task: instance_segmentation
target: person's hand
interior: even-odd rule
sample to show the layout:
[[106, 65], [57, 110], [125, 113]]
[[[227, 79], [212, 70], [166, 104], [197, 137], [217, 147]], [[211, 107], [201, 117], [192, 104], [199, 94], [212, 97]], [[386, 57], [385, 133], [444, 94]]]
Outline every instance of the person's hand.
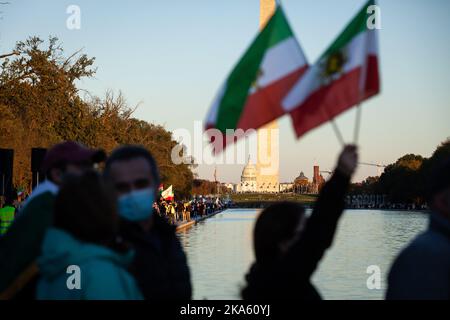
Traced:
[[358, 158], [357, 147], [354, 145], [346, 145], [340, 155], [338, 161], [337, 167], [336, 169], [347, 176], [350, 177], [353, 175], [356, 169], [358, 162]]

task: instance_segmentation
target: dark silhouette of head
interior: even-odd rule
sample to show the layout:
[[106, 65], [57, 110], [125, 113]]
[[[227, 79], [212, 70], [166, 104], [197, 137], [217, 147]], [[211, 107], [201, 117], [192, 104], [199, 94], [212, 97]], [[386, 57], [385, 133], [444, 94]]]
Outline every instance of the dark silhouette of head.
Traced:
[[80, 176], [74, 175], [67, 175], [64, 180], [58, 195], [55, 201], [54, 214], [54, 226], [66, 231], [79, 240], [108, 246], [114, 243], [118, 229], [118, 217], [116, 209], [116, 201], [113, 189], [106, 183], [103, 180], [97, 172], [93, 171], [88, 171]]
[[438, 164], [433, 168], [432, 173], [428, 178], [427, 199], [431, 209], [450, 219], [450, 158], [448, 158], [442, 162]]
[[294, 239], [298, 236], [302, 222], [305, 220], [304, 209], [300, 204], [293, 202], [281, 202], [272, 205], [262, 211], [257, 219], [254, 230], [254, 248], [257, 264], [264, 265], [270, 264], [278, 260], [283, 255]]
[[92, 169], [94, 164], [102, 162], [105, 160], [106, 156], [105, 152], [100, 149], [91, 149], [77, 142], [71, 141], [65, 141], [55, 145], [47, 151], [43, 160], [42, 169], [45, 172], [47, 179], [58, 185], [61, 184], [66, 174], [73, 175], [79, 175], [88, 170]]

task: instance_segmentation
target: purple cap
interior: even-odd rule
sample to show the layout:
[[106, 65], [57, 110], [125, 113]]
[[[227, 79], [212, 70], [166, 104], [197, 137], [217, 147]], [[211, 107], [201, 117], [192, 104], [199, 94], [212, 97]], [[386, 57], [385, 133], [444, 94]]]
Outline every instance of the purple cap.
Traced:
[[68, 141], [54, 145], [52, 148], [48, 150], [43, 161], [43, 170], [46, 171], [58, 165], [72, 163], [79, 163], [89, 161], [93, 163], [98, 163], [104, 161], [106, 157], [106, 155], [104, 151], [100, 149], [90, 149], [79, 143], [71, 141]]

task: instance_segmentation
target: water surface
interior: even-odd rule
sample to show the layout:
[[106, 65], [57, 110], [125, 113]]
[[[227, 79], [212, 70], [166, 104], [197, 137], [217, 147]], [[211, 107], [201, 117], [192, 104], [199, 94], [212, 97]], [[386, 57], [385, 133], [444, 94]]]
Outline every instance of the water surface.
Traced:
[[[427, 215], [417, 212], [382, 211], [374, 210], [347, 210], [341, 219], [333, 247], [329, 250], [313, 277], [314, 284], [325, 299], [383, 299], [386, 286], [386, 278], [393, 259], [406, 244], [416, 235], [427, 227]], [[252, 231], [258, 211], [253, 209], [229, 209], [178, 234], [186, 252], [191, 271], [195, 299], [239, 299], [239, 291], [244, 285], [244, 276], [254, 259], [252, 247]], [[380, 268], [382, 276], [381, 289], [368, 290], [366, 283], [367, 279], [370, 275], [366, 273], [367, 267], [375, 264]]]

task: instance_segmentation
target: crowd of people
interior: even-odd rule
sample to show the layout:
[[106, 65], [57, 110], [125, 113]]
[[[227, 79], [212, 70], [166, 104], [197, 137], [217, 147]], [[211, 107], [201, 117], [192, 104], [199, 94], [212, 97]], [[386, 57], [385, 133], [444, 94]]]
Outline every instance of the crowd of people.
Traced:
[[156, 213], [165, 218], [171, 223], [175, 225], [186, 222], [203, 218], [220, 211], [229, 207], [230, 202], [221, 200], [219, 197], [199, 196], [187, 201], [181, 201], [165, 200], [161, 198], [152, 205]]
[[[144, 148], [137, 146], [121, 146], [107, 157], [103, 151], [90, 149], [76, 142], [64, 142], [53, 147], [48, 151], [44, 160], [45, 181], [39, 185], [22, 205], [16, 217], [13, 198], [7, 198], [0, 215], [2, 230], [0, 238], [0, 299], [109, 299], [188, 300], [192, 298], [191, 274], [186, 256], [175, 231], [177, 222], [204, 217], [227, 206], [220, 199], [200, 197], [184, 202], [165, 201], [159, 198], [160, 179], [157, 165], [152, 155]], [[332, 177], [323, 187], [311, 215], [307, 218], [303, 206], [290, 202], [280, 202], [265, 209], [258, 215], [253, 234], [255, 261], [245, 277], [246, 284], [242, 291], [242, 299], [249, 300], [293, 299], [321, 299], [320, 295], [311, 282], [311, 278], [326, 251], [331, 245], [345, 206], [345, 197], [358, 162], [358, 155], [356, 146], [346, 146], [340, 155]], [[389, 273], [387, 299], [450, 299], [450, 158], [430, 180], [428, 202], [432, 211], [429, 228], [402, 251]], [[101, 173], [94, 164], [105, 162]]]

